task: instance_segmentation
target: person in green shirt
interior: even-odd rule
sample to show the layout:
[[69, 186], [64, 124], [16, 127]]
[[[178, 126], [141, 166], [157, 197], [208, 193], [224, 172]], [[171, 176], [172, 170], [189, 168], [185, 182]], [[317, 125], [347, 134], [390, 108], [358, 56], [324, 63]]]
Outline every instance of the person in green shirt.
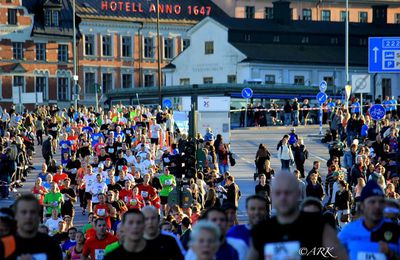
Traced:
[[93, 225], [94, 217], [94, 213], [92, 212], [91, 211], [88, 215], [88, 223], [83, 226], [82, 229], [83, 234], [86, 235], [87, 230], [94, 227]]
[[44, 207], [46, 207], [46, 209], [45, 213], [47, 218], [49, 218], [51, 215], [52, 209], [53, 207], [57, 207], [58, 208], [58, 212], [60, 215], [61, 211], [61, 204], [64, 202], [63, 195], [61, 194], [57, 184], [54, 182], [52, 182], [50, 186], [50, 192], [45, 195], [44, 198]]
[[160, 175], [159, 178], [162, 188], [162, 190], [160, 192], [160, 197], [163, 213], [164, 211], [164, 214], [169, 211], [168, 206], [168, 196], [169, 194], [173, 189], [176, 184], [175, 176], [171, 175], [168, 168], [166, 167], [164, 171], [164, 174]]

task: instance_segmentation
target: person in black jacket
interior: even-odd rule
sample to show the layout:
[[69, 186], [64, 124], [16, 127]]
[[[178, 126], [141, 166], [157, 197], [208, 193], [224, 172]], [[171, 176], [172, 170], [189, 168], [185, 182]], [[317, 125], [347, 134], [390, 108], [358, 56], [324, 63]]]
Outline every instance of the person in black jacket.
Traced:
[[321, 183], [318, 182], [318, 177], [316, 173], [312, 173], [310, 176], [310, 181], [312, 182], [308, 184], [306, 188], [306, 196], [309, 197], [314, 197], [320, 200], [321, 201], [323, 200], [324, 194], [323, 188]]
[[270, 186], [269, 182], [266, 181], [266, 177], [264, 174], [260, 174], [259, 177], [259, 185], [258, 183], [255, 187], [255, 194], [260, 196], [266, 199], [267, 213], [267, 217], [270, 217], [271, 207], [270, 190]]
[[49, 167], [50, 161], [53, 157], [53, 151], [52, 142], [53, 138], [50, 134], [48, 138], [48, 139], [43, 142], [42, 149], [42, 155], [45, 160], [46, 163]]
[[227, 191], [226, 196], [227, 197], [225, 201], [223, 202], [229, 202], [235, 206], [236, 207], [238, 207], [238, 202], [241, 195], [241, 193], [238, 186], [234, 181], [234, 177], [230, 175], [226, 179], [226, 187], [225, 187]]
[[347, 183], [343, 180], [339, 180], [339, 191], [336, 192], [335, 200], [334, 205], [337, 212], [337, 218], [339, 227], [341, 227], [349, 221], [342, 221], [346, 219], [341, 216], [345, 214], [350, 214], [350, 207], [351, 195], [349, 191], [348, 192], [348, 187]]
[[304, 165], [307, 158], [308, 160], [308, 151], [305, 146], [302, 139], [298, 139], [296, 143], [293, 145], [292, 149], [297, 170], [299, 170], [301, 174], [301, 178], [305, 178], [305, 174]]

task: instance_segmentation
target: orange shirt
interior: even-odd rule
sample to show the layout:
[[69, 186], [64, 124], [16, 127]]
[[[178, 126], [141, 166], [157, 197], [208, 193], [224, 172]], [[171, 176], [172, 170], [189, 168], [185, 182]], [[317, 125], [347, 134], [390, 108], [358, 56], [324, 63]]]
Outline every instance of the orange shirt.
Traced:
[[94, 209], [94, 211], [93, 211], [96, 217], [100, 217], [106, 219], [108, 229], [112, 228], [111, 227], [111, 223], [109, 215], [110, 211], [108, 205], [109, 204], [97, 204]]
[[60, 186], [64, 185], [63, 184], [62, 182], [69, 177], [68, 176], [68, 175], [64, 173], [60, 174], [58, 174], [58, 173], [53, 176], [53, 181], [57, 183]]

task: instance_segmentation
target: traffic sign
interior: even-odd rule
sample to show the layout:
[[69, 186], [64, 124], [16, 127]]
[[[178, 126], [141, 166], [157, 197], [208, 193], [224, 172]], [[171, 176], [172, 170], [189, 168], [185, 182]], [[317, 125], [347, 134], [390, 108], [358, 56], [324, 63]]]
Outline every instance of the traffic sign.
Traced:
[[400, 37], [369, 37], [369, 47], [368, 56], [369, 66], [368, 71], [371, 73], [396, 73], [400, 72]]
[[164, 109], [165, 108], [172, 108], [172, 101], [169, 99], [165, 99], [163, 102]]
[[380, 104], [375, 104], [369, 109], [369, 113], [372, 119], [375, 120], [382, 120], [385, 116], [386, 112], [384, 106]]
[[253, 90], [250, 88], [244, 88], [241, 93], [242, 97], [247, 99], [252, 98], [253, 94]]
[[324, 103], [327, 99], [328, 98], [327, 94], [323, 93], [324, 92], [319, 92], [316, 97], [318, 101], [320, 104]]
[[326, 93], [325, 92], [327, 88], [327, 83], [324, 79], [319, 85], [320, 92]]
[[356, 74], [352, 75], [352, 92], [360, 94], [361, 93], [371, 93], [371, 76], [368, 74]]

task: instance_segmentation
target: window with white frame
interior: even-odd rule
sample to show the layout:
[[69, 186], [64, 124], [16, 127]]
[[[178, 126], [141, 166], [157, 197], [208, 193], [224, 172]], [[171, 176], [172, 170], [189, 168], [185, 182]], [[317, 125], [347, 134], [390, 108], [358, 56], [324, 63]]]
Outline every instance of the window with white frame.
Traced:
[[94, 94], [95, 92], [95, 73], [93, 72], [85, 72], [85, 92], [88, 94]]
[[46, 43], [36, 43], [36, 60], [41, 61], [46, 61]]
[[112, 73], [103, 73], [102, 76], [102, 90], [103, 94], [107, 93], [110, 90], [112, 90], [112, 86], [113, 80]]
[[302, 19], [307, 21], [311, 21], [312, 19], [312, 13], [311, 9], [303, 9], [302, 12]]
[[214, 52], [214, 42], [212, 41], [206, 41], [204, 47], [205, 45], [205, 53], [206, 55], [213, 54]]
[[61, 62], [68, 62], [68, 45], [64, 44], [59, 44], [58, 47], [58, 61]]
[[43, 94], [43, 99], [47, 100], [47, 78], [42, 76], [38, 76], [40, 77], [36, 77], [35, 82], [35, 88], [36, 92], [42, 92]]
[[69, 79], [66, 77], [59, 77], [57, 80], [57, 96], [58, 100], [62, 101], [66, 101], [70, 100], [69, 89], [69, 82], [68, 84]]
[[17, 60], [22, 60], [24, 58], [24, 54], [23, 43], [21, 42], [13, 42], [13, 58]]
[[331, 11], [329, 10], [322, 10], [321, 13], [321, 20], [324, 21], [331, 21]]
[[23, 76], [13, 76], [13, 86], [20, 86], [24, 88], [25, 84], [25, 77]]
[[270, 75], [265, 75], [265, 83], [268, 84], [275, 84], [275, 75], [268, 74]]
[[368, 12], [359, 12], [359, 22], [362, 23], [367, 23], [368, 21]]
[[59, 25], [59, 11], [57, 11], [53, 10], [52, 13], [52, 26], [54, 27], [58, 27]]
[[122, 39], [122, 57], [128, 58], [126, 57], [132, 57], [132, 37], [130, 36], [123, 36]]
[[154, 58], [154, 41], [153, 37], [145, 37], [144, 40], [144, 57], [147, 58]]
[[90, 55], [95, 55], [95, 39], [94, 35], [85, 35], [85, 55], [92, 56]]
[[190, 78], [181, 78], [180, 81], [180, 85], [190, 85]]
[[44, 15], [45, 13], [45, 26], [52, 27], [58, 27], [59, 25], [60, 11], [56, 10], [45, 10]]
[[213, 84], [213, 77], [204, 77], [203, 80], [203, 84]]
[[144, 86], [147, 87], [151, 87], [155, 86], [155, 78], [154, 74], [145, 74], [144, 77]]
[[250, 19], [256, 18], [255, 17], [255, 7], [253, 6], [246, 6], [245, 9], [245, 18]]
[[132, 74], [122, 74], [122, 88], [132, 88]]
[[112, 56], [112, 39], [110, 35], [104, 35], [106, 36], [102, 36], [102, 56]]
[[167, 59], [172, 59], [174, 54], [174, 39], [172, 38], [168, 38], [164, 39], [164, 58]]

